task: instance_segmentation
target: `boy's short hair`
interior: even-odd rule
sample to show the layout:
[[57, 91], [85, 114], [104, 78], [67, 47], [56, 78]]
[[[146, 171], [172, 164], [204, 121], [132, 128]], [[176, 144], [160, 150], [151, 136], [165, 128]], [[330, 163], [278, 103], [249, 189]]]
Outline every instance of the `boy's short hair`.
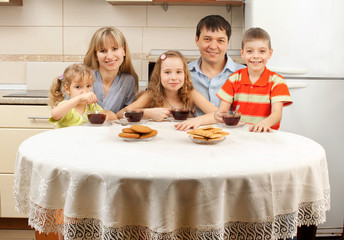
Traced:
[[254, 40], [259, 40], [268, 41], [268, 46], [270, 50], [271, 48], [271, 40], [269, 35], [264, 29], [256, 27], [257, 28], [251, 28], [245, 31], [242, 42], [241, 48], [243, 49], [245, 43]]
[[219, 15], [208, 15], [200, 20], [197, 26], [196, 31], [196, 35], [198, 39], [200, 36], [201, 31], [203, 28], [204, 26], [207, 30], [211, 30], [213, 32], [217, 31], [218, 30], [224, 30], [229, 40], [231, 35], [231, 26], [228, 21], [221, 16]]

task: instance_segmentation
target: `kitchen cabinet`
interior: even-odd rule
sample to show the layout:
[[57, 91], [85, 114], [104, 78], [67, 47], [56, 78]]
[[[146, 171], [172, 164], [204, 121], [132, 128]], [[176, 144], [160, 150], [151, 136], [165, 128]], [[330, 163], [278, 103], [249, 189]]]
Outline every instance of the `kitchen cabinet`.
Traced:
[[122, 4], [171, 4], [186, 5], [184, 4], [190, 5], [194, 4], [201, 5], [223, 5], [236, 6], [240, 6], [244, 5], [244, 2], [240, 0], [232, 0], [234, 1], [228, 0], [105, 0], [109, 3], [113, 5]]
[[1, 118], [0, 119], [0, 159], [1, 157], [0, 166], [0, 217], [11, 217], [9, 218], [28, 217], [24, 214], [20, 214], [15, 211], [15, 202], [13, 196], [13, 190], [14, 174], [17, 150], [20, 144], [26, 139], [37, 134], [53, 128], [53, 125], [49, 123], [48, 118], [51, 112], [51, 108], [47, 106], [31, 105], [0, 105]]
[[23, 1], [21, 0], [0, 0], [0, 6], [23, 6]]

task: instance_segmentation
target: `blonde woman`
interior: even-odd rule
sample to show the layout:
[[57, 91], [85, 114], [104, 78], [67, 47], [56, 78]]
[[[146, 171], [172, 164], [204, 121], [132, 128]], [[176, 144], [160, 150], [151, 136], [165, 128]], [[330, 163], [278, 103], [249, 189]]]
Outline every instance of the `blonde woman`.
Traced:
[[98, 104], [106, 110], [110, 110], [116, 113], [123, 108], [131, 103], [135, 100], [135, 94], [138, 88], [138, 77], [133, 67], [129, 49], [127, 42], [123, 34], [116, 27], [102, 27], [95, 32], [89, 45], [89, 48], [84, 59], [84, 64], [90, 67], [94, 70], [94, 76], [95, 80], [94, 85], [94, 90], [98, 100]]

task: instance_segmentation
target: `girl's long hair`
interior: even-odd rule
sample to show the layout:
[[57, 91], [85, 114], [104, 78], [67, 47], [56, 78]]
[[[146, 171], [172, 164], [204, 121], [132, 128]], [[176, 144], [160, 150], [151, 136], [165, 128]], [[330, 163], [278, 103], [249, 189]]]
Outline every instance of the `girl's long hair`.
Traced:
[[133, 67], [129, 48], [126, 39], [120, 30], [114, 27], [108, 26], [110, 27], [103, 27], [97, 30], [94, 34], [90, 42], [89, 47], [84, 59], [84, 64], [90, 67], [95, 70], [99, 70], [99, 63], [96, 57], [97, 51], [104, 48], [106, 44], [107, 40], [111, 40], [120, 47], [124, 47], [123, 48], [125, 52], [124, 60], [121, 66], [120, 66], [118, 74], [124, 73], [128, 73], [132, 75], [135, 79], [135, 83], [136, 93], [138, 90], [138, 77]]
[[184, 83], [182, 87], [178, 91], [178, 96], [180, 100], [183, 104], [185, 108], [191, 108], [190, 97], [191, 92], [193, 89], [193, 85], [191, 79], [190, 72], [188, 68], [187, 62], [184, 56], [180, 52], [171, 50], [164, 53], [159, 57], [156, 63], [152, 72], [148, 87], [148, 93], [152, 98], [149, 107], [162, 107], [164, 104], [164, 89], [161, 83], [161, 65], [164, 60], [168, 58], [175, 57], [179, 58], [183, 62], [184, 76]]
[[50, 89], [49, 100], [49, 106], [54, 107], [60, 102], [64, 100], [66, 96], [65, 88], [70, 88], [72, 81], [80, 81], [84, 79], [85, 78], [91, 79], [93, 84], [94, 80], [93, 73], [91, 68], [83, 64], [72, 64], [66, 68], [63, 74], [55, 78]]

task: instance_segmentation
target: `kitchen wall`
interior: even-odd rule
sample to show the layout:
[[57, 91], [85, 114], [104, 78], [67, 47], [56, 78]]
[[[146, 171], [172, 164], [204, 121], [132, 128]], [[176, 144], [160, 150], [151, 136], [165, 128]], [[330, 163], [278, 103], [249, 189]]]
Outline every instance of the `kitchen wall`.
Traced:
[[82, 62], [92, 35], [99, 27], [111, 25], [118, 27], [127, 38], [132, 55], [134, 67], [139, 76], [141, 87], [147, 83], [148, 75], [148, 56], [151, 49], [171, 49], [196, 50], [195, 37], [195, 29], [198, 22], [202, 17], [211, 14], [219, 14], [226, 18], [232, 25], [232, 36], [230, 42], [230, 49], [239, 49], [243, 31], [243, 7], [232, 7], [231, 11], [227, 13], [226, 6], [181, 6], [169, 5], [166, 12], [162, 5], [112, 5], [103, 0], [23, 0], [23, 6], [0, 6], [0, 87], [4, 89], [9, 88], [48, 89], [53, 78], [62, 72], [67, 65], [74, 62]]

